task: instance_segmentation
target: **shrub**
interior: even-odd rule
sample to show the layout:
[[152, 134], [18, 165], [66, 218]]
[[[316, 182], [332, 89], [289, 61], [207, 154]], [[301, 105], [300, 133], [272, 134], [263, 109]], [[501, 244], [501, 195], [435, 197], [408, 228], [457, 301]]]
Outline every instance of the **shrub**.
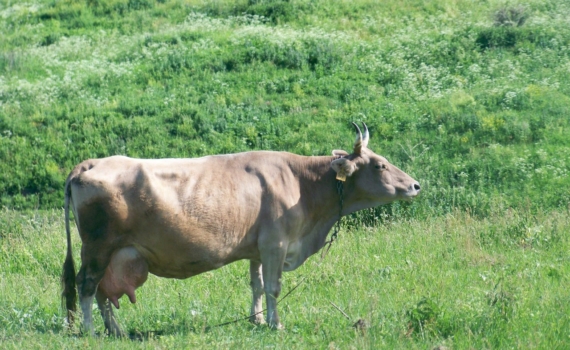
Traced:
[[504, 7], [499, 9], [494, 13], [493, 17], [494, 21], [492, 25], [500, 27], [502, 26], [513, 27], [511, 26], [519, 27], [523, 25], [529, 16], [526, 7], [522, 5], [515, 5], [517, 6]]

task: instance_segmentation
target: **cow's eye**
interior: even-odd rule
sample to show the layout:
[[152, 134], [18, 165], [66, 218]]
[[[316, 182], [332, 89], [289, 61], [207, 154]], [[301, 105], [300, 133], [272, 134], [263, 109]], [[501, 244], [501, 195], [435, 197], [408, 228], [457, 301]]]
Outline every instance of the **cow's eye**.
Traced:
[[383, 170], [387, 168], [386, 167], [384, 164], [378, 164], [374, 166], [376, 167], [374, 168], [381, 170], [379, 169]]

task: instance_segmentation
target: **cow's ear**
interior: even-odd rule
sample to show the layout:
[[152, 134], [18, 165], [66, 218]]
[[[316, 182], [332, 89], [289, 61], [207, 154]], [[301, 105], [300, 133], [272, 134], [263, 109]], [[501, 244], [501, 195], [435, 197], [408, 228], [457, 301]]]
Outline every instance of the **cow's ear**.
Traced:
[[338, 157], [344, 157], [349, 155], [348, 152], [347, 152], [343, 150], [333, 150], [332, 153], [333, 156]]
[[353, 161], [350, 160], [346, 158], [340, 158], [333, 161], [332, 160], [331, 166], [333, 170], [337, 173], [337, 179], [344, 181], [345, 177], [350, 177], [354, 172], [356, 170], [356, 166]]

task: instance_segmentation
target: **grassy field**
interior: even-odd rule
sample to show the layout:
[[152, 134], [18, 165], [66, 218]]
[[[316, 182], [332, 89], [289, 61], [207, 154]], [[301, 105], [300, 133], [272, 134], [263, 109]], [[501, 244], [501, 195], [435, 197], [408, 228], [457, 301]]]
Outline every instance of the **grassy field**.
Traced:
[[[297, 270], [284, 275], [284, 294], [306, 277], [306, 281], [279, 305], [285, 331], [273, 331], [266, 327], [257, 327], [245, 321], [220, 328], [208, 327], [246, 315], [250, 301], [248, 265], [241, 262], [183, 281], [152, 277], [137, 293], [138, 304], [131, 304], [124, 298], [118, 311], [119, 322], [134, 338], [119, 340], [105, 337], [85, 338], [65, 331], [59, 296], [59, 276], [64, 248], [62, 212], [58, 210], [25, 214], [4, 209], [0, 214], [3, 242], [0, 259], [0, 341], [3, 349], [83, 347], [87, 345], [99, 348], [268, 348], [287, 349], [296, 348], [361, 349], [365, 348], [408, 349], [427, 349], [441, 345], [451, 349], [476, 348], [567, 349], [570, 345], [570, 299], [568, 289], [570, 270], [570, 240], [567, 233], [570, 229], [569, 211], [554, 211], [536, 214], [511, 210], [481, 220], [462, 211], [426, 220], [394, 220], [374, 228], [343, 229], [339, 239], [322, 262], [317, 254]], [[351, 327], [360, 318], [368, 325], [363, 331]], [[103, 321], [94, 313], [97, 332], [103, 332]], [[346, 312], [347, 319], [333, 304]]]
[[[353, 140], [352, 121], [365, 121], [371, 129], [371, 148], [420, 179], [425, 193], [414, 206], [414, 216], [441, 215], [459, 207], [484, 216], [496, 207], [566, 208], [570, 194], [558, 189], [570, 187], [568, 172], [570, 164], [569, 112], [570, 100], [570, 7], [567, 2], [541, 0], [522, 3], [455, 1], [327, 1], [189, 1], [177, 0], [41, 1], [17, 4], [2, 0], [0, 10], [0, 191], [1, 204], [16, 209], [61, 208], [63, 182], [72, 166], [87, 158], [121, 154], [138, 157], [184, 157], [262, 149], [283, 150], [305, 155], [330, 154], [332, 149], [349, 148]], [[523, 25], [509, 25], [511, 16]], [[505, 17], [496, 13], [515, 13]]]
[[[124, 347], [174, 348], [201, 347], [232, 348], [430, 348], [441, 345], [451, 348], [570, 348], [569, 238], [570, 174], [570, 2], [553, 0], [504, 1], [442, 0], [287, 0], [32, 0], [24, 2], [0, 0], [0, 327], [0, 348]], [[315, 256], [297, 271], [285, 275], [285, 292], [307, 275], [309, 280], [279, 306], [286, 330], [279, 333], [245, 323], [211, 329], [207, 327], [243, 315], [249, 304], [247, 268], [242, 262], [186, 281], [150, 279], [137, 294], [139, 303], [133, 306], [122, 300], [120, 322], [134, 339], [87, 338], [64, 331], [63, 313], [59, 306], [59, 278], [65, 243], [62, 212], [64, 179], [73, 166], [84, 159], [120, 154], [136, 157], [188, 157], [262, 149], [288, 151], [305, 155], [327, 155], [334, 149], [350, 150], [353, 140], [352, 122], [366, 122], [371, 132], [370, 148], [420, 181], [423, 194], [412, 203], [387, 205], [347, 217], [338, 243], [320, 267]], [[351, 327], [360, 318], [369, 325], [364, 332]], [[333, 304], [347, 312], [348, 320]]]

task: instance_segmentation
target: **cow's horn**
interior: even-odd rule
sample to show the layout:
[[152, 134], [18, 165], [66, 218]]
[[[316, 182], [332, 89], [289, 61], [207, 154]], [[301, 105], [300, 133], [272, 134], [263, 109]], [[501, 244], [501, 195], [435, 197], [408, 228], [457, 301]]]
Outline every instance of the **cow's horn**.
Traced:
[[364, 148], [366, 148], [369, 140], [369, 131], [366, 124], [363, 121], [364, 130], [365, 130], [363, 135], [362, 146]]
[[356, 123], [352, 122], [357, 131], [356, 139], [354, 145], [354, 153], [356, 154], [360, 154], [362, 149], [363, 143], [363, 137], [362, 133], [360, 129]]

